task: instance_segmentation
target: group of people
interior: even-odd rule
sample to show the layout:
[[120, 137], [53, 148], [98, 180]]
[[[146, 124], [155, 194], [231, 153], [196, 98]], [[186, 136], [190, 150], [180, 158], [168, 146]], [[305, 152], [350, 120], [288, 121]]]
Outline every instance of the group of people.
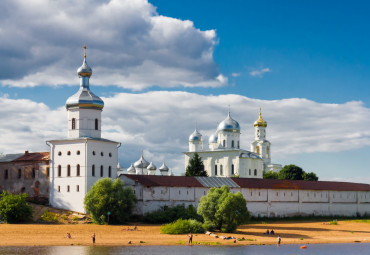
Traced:
[[275, 233], [273, 229], [270, 231], [268, 230], [263, 234], [268, 235], [274, 235]]

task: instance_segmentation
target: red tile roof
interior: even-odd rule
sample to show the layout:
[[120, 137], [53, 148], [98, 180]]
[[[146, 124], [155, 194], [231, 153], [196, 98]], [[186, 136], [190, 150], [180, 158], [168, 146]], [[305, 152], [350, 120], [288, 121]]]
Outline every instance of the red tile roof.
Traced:
[[142, 184], [143, 185], [148, 187], [153, 186], [157, 186], [178, 187], [203, 187], [203, 186], [197, 179], [193, 177], [179, 176], [168, 176], [146, 175], [133, 175], [125, 174], [123, 175]]
[[[264, 179], [244, 178], [229, 178], [242, 188], [272, 189], [289, 189], [312, 190], [322, 190], [345, 191], [370, 191], [370, 185], [366, 184], [343, 182], [319, 181], [309, 181], [287, 180]], [[147, 187], [154, 186], [183, 187], [204, 187], [195, 177], [175, 176], [164, 176], [142, 175], [132, 175], [124, 174], [124, 176], [136, 181]]]
[[32, 153], [26, 152], [24, 155], [12, 161], [48, 161], [49, 159], [49, 152], [34, 152]]

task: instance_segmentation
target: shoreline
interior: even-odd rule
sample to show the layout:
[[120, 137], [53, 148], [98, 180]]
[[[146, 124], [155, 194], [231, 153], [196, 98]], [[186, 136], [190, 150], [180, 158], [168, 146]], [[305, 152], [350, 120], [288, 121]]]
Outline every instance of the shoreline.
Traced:
[[[182, 246], [187, 245], [188, 238], [187, 234], [177, 235], [159, 234], [160, 225], [154, 225], [138, 224], [138, 231], [127, 231], [127, 228], [133, 229], [133, 226], [123, 225], [66, 224], [0, 224], [0, 246], [93, 246], [92, 241], [92, 234], [96, 233], [96, 241], [95, 246]], [[251, 224], [243, 225], [238, 228], [237, 233], [215, 233], [219, 236], [232, 236], [236, 238], [246, 238], [243, 241], [225, 240], [204, 234], [193, 234], [193, 245], [196, 246], [200, 245], [205, 246], [210, 245], [233, 246], [258, 245], [277, 245], [277, 238], [279, 234], [282, 238], [281, 245], [292, 244], [304, 245], [311, 244], [348, 243], [370, 243], [370, 238], [369, 223], [364, 222], [342, 221], [338, 221], [338, 225], [331, 225], [321, 221], [319, 222], [283, 222]], [[264, 235], [267, 229], [274, 229], [276, 235]], [[66, 238], [66, 232], [71, 233], [72, 239]]]

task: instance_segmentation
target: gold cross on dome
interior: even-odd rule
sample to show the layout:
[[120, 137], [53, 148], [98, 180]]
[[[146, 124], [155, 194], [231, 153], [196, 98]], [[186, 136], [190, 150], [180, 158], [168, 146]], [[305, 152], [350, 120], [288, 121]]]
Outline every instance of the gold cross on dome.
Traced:
[[84, 50], [84, 58], [86, 58], [86, 50], [88, 49], [86, 45], [86, 44], [83, 46]]

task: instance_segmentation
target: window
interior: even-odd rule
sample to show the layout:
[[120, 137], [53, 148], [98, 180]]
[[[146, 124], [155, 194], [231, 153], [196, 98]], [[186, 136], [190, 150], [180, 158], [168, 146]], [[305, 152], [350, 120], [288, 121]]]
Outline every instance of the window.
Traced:
[[219, 174], [217, 172], [217, 165], [215, 165], [215, 175]]
[[234, 165], [232, 163], [231, 168], [231, 175], [234, 175], [235, 174], [234, 169]]
[[61, 165], [58, 165], [58, 177], [61, 177]]
[[58, 153], [58, 156], [61, 156], [62, 154], [62, 152], [60, 150]]
[[67, 165], [67, 176], [71, 176], [71, 169], [70, 165]]
[[104, 152], [101, 152], [101, 156], [104, 156]]
[[112, 153], [109, 153], [109, 157], [112, 157]]
[[71, 153], [69, 150], [67, 153], [68, 156], [72, 154]]
[[50, 169], [48, 166], [46, 169], [46, 176], [49, 177], [50, 175]]
[[80, 150], [79, 150], [75, 153], [78, 155], [80, 155]]
[[93, 151], [92, 154], [95, 155], [95, 151]]
[[251, 169], [249, 169], [249, 175], [251, 175]]
[[111, 166], [109, 166], [108, 171], [108, 177], [111, 177]]
[[101, 165], [100, 170], [100, 177], [103, 177], [103, 165]]
[[18, 169], [18, 179], [20, 179], [22, 175], [22, 173], [21, 169]]
[[58, 186], [58, 192], [60, 192], [60, 186]]
[[98, 119], [95, 119], [95, 130], [98, 130]]
[[67, 192], [70, 192], [70, 187], [71, 186], [67, 185]]
[[81, 165], [77, 164], [76, 169], [76, 176], [80, 176], [80, 166]]
[[223, 167], [224, 166], [220, 165], [220, 175], [223, 176]]
[[240, 148], [240, 144], [238, 140], [237, 144], [237, 148]]
[[254, 169], [254, 175], [257, 176], [257, 169]]
[[21, 193], [25, 193], [25, 189], [26, 191], [25, 187], [22, 187], [21, 189]]
[[79, 185], [76, 185], [76, 191], [79, 192]]
[[232, 140], [231, 145], [232, 148], [234, 148], [234, 140]]
[[259, 154], [260, 154], [260, 149], [257, 145], [256, 147], [256, 153]]
[[225, 147], [225, 140], [223, 140], [223, 147]]
[[95, 165], [92, 165], [92, 176], [95, 176]]
[[72, 118], [72, 130], [76, 129], [76, 119], [74, 118]]
[[35, 178], [36, 175], [35, 168], [32, 168], [32, 178]]
[[8, 179], [8, 169], [6, 169], [4, 173], [4, 179]]

